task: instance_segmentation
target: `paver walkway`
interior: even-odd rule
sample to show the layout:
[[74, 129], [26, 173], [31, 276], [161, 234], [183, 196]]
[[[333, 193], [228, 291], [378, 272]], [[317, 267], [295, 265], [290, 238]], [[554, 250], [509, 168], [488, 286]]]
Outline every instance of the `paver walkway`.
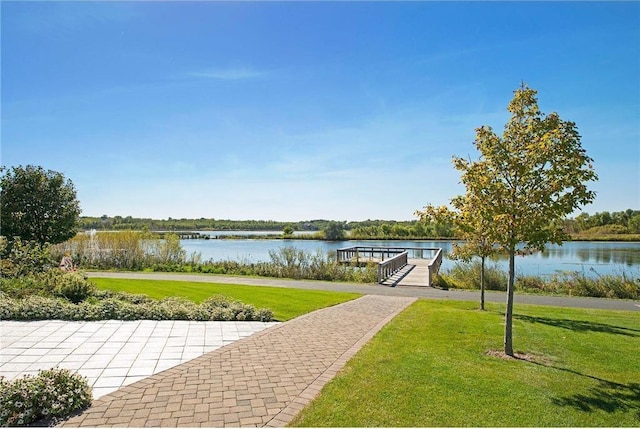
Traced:
[[251, 336], [130, 385], [96, 400], [92, 406], [80, 415], [70, 419], [62, 425], [69, 427], [85, 426], [174, 427], [180, 426], [195, 427], [280, 427], [284, 426], [298, 413], [368, 340], [396, 315], [417, 298], [368, 295], [358, 299], [313, 312], [262, 331]]

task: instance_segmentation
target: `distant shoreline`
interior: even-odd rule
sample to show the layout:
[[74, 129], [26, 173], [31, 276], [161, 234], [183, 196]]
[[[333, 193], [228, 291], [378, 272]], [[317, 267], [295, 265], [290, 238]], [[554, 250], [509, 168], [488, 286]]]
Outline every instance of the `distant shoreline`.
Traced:
[[[197, 230], [189, 229], [187, 230], [160, 230], [148, 231], [161, 237], [165, 234], [177, 234], [183, 239], [207, 239], [234, 240], [241, 239], [280, 240], [284, 239], [289, 240], [311, 240], [326, 241], [326, 239], [315, 236], [321, 231], [297, 231], [292, 235], [285, 236], [280, 230], [265, 230], [261, 231], [245, 230], [217, 230], [203, 229]], [[577, 234], [573, 234], [567, 241], [590, 242], [640, 242], [640, 234], [617, 234], [588, 236]], [[349, 241], [358, 240], [362, 241], [371, 240], [417, 241], [459, 241], [459, 238], [451, 237], [381, 237], [351, 238], [347, 236], [342, 241]], [[137, 231], [141, 232], [143, 230], [123, 230], [96, 230], [96, 232], [110, 232]], [[206, 232], [220, 232], [219, 235], [202, 234]], [[88, 233], [92, 230], [85, 230], [84, 233]]]

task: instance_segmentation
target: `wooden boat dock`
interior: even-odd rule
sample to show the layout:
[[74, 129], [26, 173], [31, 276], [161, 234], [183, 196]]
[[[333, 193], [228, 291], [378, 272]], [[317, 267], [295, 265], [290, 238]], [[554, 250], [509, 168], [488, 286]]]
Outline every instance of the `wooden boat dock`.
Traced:
[[428, 287], [432, 285], [442, 262], [442, 248], [393, 247], [393, 248], [356, 246], [336, 250], [339, 263], [362, 265], [368, 263], [376, 263], [378, 267], [378, 283], [394, 287], [399, 286], [409, 286]]

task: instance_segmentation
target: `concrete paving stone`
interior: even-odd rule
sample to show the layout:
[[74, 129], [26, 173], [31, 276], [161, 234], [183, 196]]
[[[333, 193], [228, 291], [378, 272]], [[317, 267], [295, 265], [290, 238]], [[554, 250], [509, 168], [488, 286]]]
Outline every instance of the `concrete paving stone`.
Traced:
[[165, 370], [173, 367], [180, 364], [183, 361], [179, 359], [174, 359], [176, 360], [160, 360], [154, 370], [156, 372], [163, 371]]
[[63, 361], [62, 361], [56, 365], [57, 367], [67, 369], [73, 372], [77, 372], [79, 373], [82, 366], [83, 362]]
[[123, 385], [128, 385], [134, 383], [143, 379], [147, 377], [143, 376], [132, 376], [127, 375], [125, 378]]
[[60, 364], [66, 355], [67, 354], [47, 354], [43, 356], [40, 356], [37, 361], [38, 362], [53, 364], [50, 366], [55, 366], [55, 364]]
[[22, 354], [15, 356], [12, 357], [11, 361], [14, 362], [20, 362], [27, 363], [31, 364], [38, 361], [42, 356], [42, 354], [26, 354], [22, 353]]
[[162, 360], [181, 360], [182, 356], [182, 352], [169, 352], [163, 351], [160, 356], [161, 361]]
[[26, 370], [26, 372], [36, 372], [40, 370], [44, 370], [52, 368], [52, 364], [48, 362], [34, 362], [30, 363]]
[[21, 361], [15, 362], [7, 362], [0, 364], [0, 375], [4, 375], [9, 378], [5, 373], [13, 373], [17, 372], [18, 373], [25, 370], [29, 367], [30, 363], [25, 362]]
[[108, 367], [104, 369], [103, 368], [101, 375], [101, 377], [124, 377], [123, 373], [122, 368], [112, 368]]
[[103, 343], [94, 342], [96, 343], [84, 343], [77, 347], [74, 351], [74, 353], [85, 354], [89, 354], [91, 355], [96, 353], [100, 348], [102, 344]]
[[37, 347], [33, 347], [33, 348], [26, 349], [20, 354], [23, 356], [36, 356], [40, 357], [48, 353], [49, 349]]
[[100, 368], [94, 368], [96, 369], [90, 368], [81, 368], [78, 372], [82, 375], [86, 377], [90, 380], [89, 384], [92, 385], [98, 378], [103, 373], [104, 369]]
[[127, 368], [131, 367], [138, 357], [138, 355], [134, 353], [129, 353], [125, 354], [123, 353], [119, 353], [109, 362], [109, 367], [118, 368]]
[[104, 369], [108, 365], [112, 358], [111, 356], [107, 356], [93, 355], [89, 359], [85, 361], [81, 368], [86, 369]]
[[87, 354], [79, 353], [76, 349], [69, 354], [63, 358], [61, 362], [81, 362], [83, 363], [90, 358], [94, 354]]
[[156, 366], [157, 362], [156, 360], [151, 360], [147, 361], [136, 361], [129, 369], [126, 375], [129, 376], [149, 376], [153, 374]]
[[120, 388], [124, 382], [125, 376], [113, 376], [109, 377], [101, 375], [92, 386], [96, 388], [111, 387]]

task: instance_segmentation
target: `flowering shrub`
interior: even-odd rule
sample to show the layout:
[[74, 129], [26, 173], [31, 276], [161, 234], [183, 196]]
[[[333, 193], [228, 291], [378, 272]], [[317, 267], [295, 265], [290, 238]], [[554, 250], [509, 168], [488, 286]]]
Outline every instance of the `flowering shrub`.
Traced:
[[4, 377], [0, 377], [0, 426], [23, 426], [42, 419], [58, 419], [63, 418], [75, 411], [88, 407], [92, 401], [92, 391], [88, 384], [87, 379], [66, 369], [55, 368], [48, 370], [40, 370], [37, 376], [27, 375], [13, 381], [6, 381]]
[[83, 301], [78, 304], [74, 304], [65, 299], [33, 295], [22, 298], [14, 299], [0, 292], [0, 319], [7, 320], [49, 320], [53, 319], [79, 321], [108, 320], [176, 320], [213, 321], [273, 321], [273, 311], [266, 309], [257, 309], [253, 306], [244, 304], [239, 301], [231, 301], [223, 296], [214, 296], [198, 304], [183, 298], [171, 297], [158, 300], [150, 299], [142, 295], [132, 295], [121, 293], [102, 294], [101, 299]]

